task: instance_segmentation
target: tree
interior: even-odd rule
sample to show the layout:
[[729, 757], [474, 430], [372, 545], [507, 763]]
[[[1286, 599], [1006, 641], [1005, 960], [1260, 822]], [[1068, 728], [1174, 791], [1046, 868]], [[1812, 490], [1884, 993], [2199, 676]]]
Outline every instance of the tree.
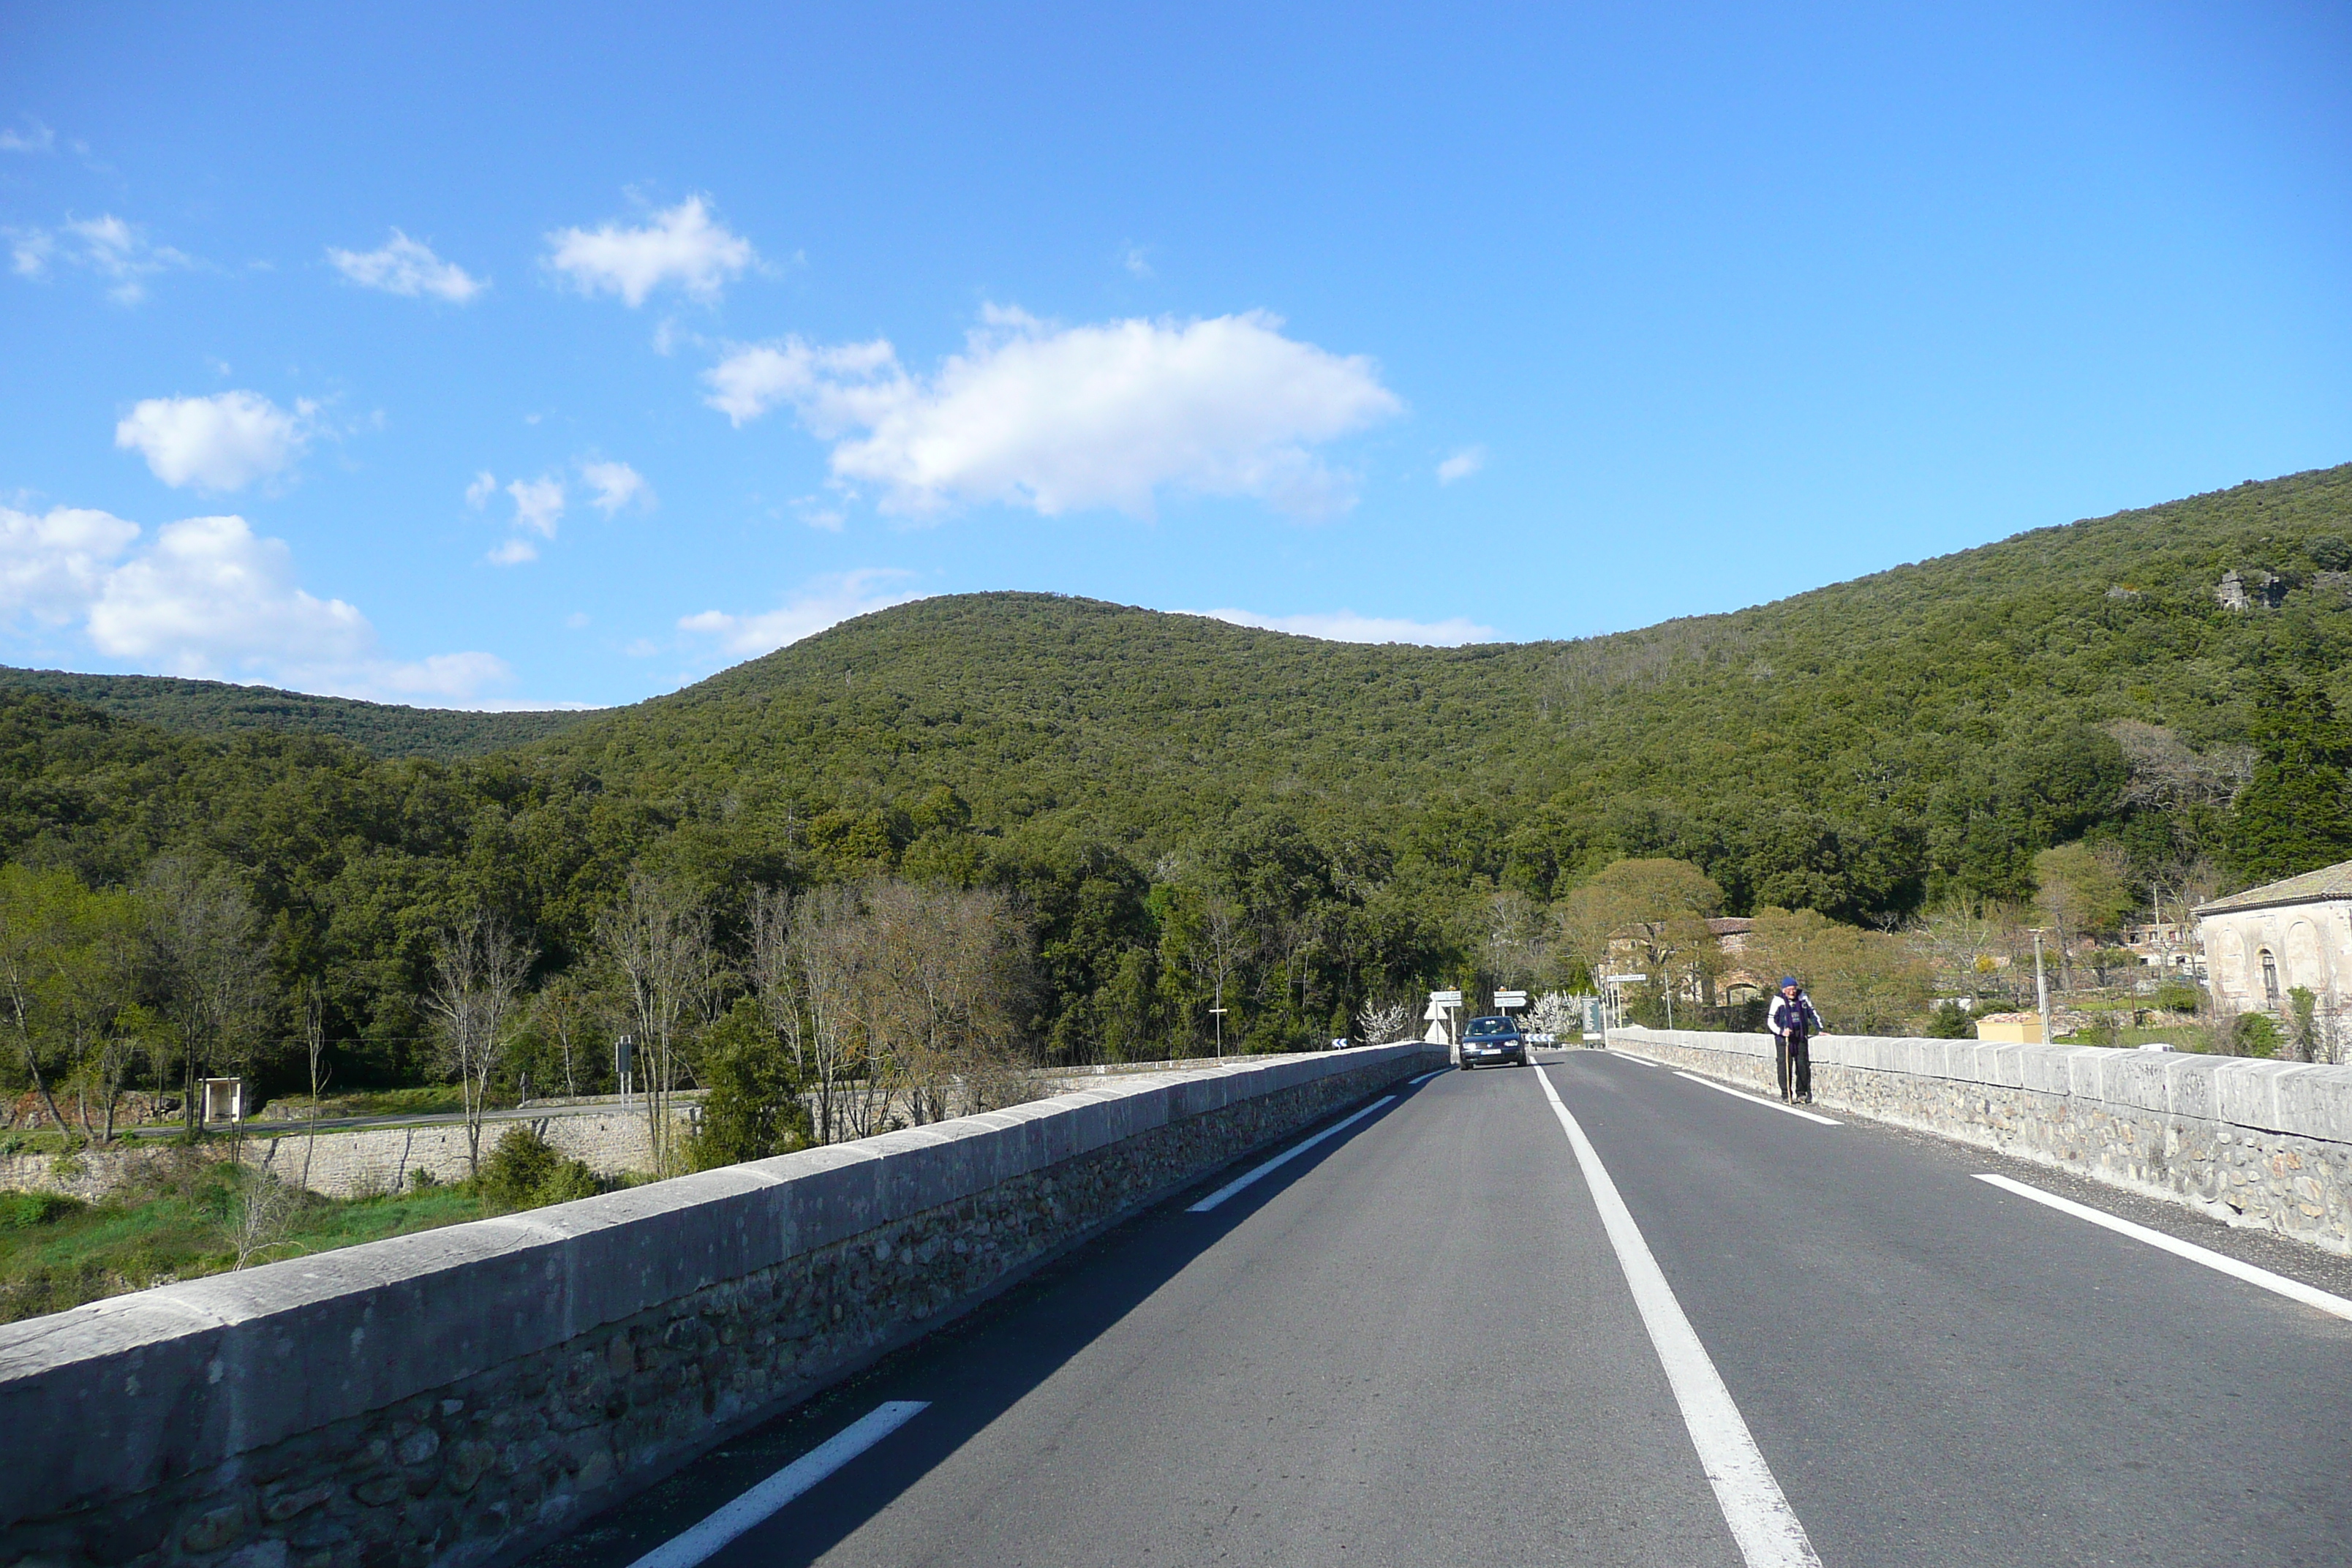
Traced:
[[481, 1163], [481, 1135], [489, 1082], [508, 1042], [507, 1032], [520, 1004], [522, 984], [534, 957], [498, 917], [478, 913], [436, 942], [434, 963], [435, 978], [424, 1002], [435, 1022], [444, 1068], [461, 1083], [470, 1172], [478, 1175]]
[[1815, 911], [1767, 908], [1757, 914], [1748, 944], [1777, 972], [1798, 977], [1832, 1030], [1838, 1033], [1879, 1034], [1893, 1032], [1918, 1015], [1933, 991], [1929, 967], [1896, 936], [1838, 923]]
[[814, 1142], [813, 1120], [803, 1100], [800, 1076], [761, 1004], [749, 997], [739, 1000], [704, 1041], [701, 1075], [707, 1090], [687, 1151], [688, 1164], [698, 1170], [770, 1157]]
[[195, 1136], [202, 1117], [196, 1081], [216, 1065], [232, 1063], [250, 1070], [262, 1021], [268, 1008], [266, 958], [255, 910], [245, 891], [226, 871], [179, 855], [165, 855], [150, 864], [144, 889], [144, 946], [164, 1012], [173, 1026], [183, 1069], [184, 1124], [189, 1136]]
[[1721, 951], [1706, 921], [1722, 907], [1722, 889], [1697, 867], [1677, 859], [1621, 858], [1568, 894], [1556, 912], [1560, 940], [1596, 976], [1631, 963], [1669, 1003], [1675, 992], [1699, 990], [1721, 970]]
[[1371, 1045], [1392, 1044], [1405, 1039], [1409, 1037], [1417, 1011], [1409, 1000], [1388, 1000], [1368, 1004], [1358, 1012], [1358, 1029], [1363, 1042]]
[[2352, 856], [2352, 731], [2339, 720], [2325, 689], [2315, 682], [2273, 682], [2258, 701], [2249, 732], [2259, 754], [2251, 781], [2238, 797], [2228, 832], [2231, 858], [2242, 877], [2257, 883], [2318, 868]]
[[717, 971], [710, 910], [690, 898], [682, 886], [639, 870], [631, 872], [622, 897], [598, 922], [595, 940], [604, 963], [618, 980], [634, 1036], [655, 1169], [665, 1175], [678, 1168], [673, 1100], [683, 1067], [688, 1032], [711, 995]]
[[2128, 880], [2128, 862], [2120, 848], [2111, 845], [2093, 846], [2079, 842], [2042, 850], [2034, 858], [2038, 908], [2042, 918], [2055, 931], [2063, 985], [2072, 989], [2072, 951], [2083, 937], [2116, 931], [2136, 905], [2136, 895]]

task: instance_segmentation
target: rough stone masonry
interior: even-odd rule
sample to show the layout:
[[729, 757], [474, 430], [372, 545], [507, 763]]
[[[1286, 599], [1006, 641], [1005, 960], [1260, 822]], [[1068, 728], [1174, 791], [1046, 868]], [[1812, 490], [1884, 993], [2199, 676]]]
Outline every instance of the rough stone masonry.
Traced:
[[510, 1559], [728, 1436], [950, 1317], [1055, 1254], [1237, 1158], [1404, 1078], [1444, 1064], [1443, 1048], [1409, 1044], [1134, 1078], [1034, 1104], [649, 1185], [594, 1199], [163, 1288], [0, 1329], [0, 1563], [196, 1563], [231, 1568], [432, 1568]]
[[[2200, 1208], [2228, 1222], [2273, 1229], [2341, 1254], [2352, 1254], [2352, 1068], [2158, 1051], [1824, 1035], [1812, 1042], [1813, 1089], [1820, 1104], [1930, 1132]], [[1624, 1028], [1609, 1032], [1612, 1048], [1773, 1094], [1778, 1092], [1770, 1036]]]

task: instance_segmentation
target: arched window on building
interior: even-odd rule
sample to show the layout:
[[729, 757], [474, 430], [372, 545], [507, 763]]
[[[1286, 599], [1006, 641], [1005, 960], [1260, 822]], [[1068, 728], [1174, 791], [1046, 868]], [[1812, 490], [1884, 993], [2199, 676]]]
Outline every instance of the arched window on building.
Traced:
[[2277, 965], [2274, 956], [2269, 949], [2265, 948], [2258, 952], [2267, 1011], [2277, 1014], [2283, 1006]]

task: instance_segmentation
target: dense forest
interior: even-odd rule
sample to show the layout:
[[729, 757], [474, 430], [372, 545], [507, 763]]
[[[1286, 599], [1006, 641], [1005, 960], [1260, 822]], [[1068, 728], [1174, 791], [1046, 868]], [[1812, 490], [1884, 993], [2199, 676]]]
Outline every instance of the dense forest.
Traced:
[[335, 735], [386, 757], [425, 756], [446, 761], [514, 747], [557, 733], [584, 717], [581, 711], [485, 712], [421, 709], [181, 678], [101, 675], [0, 667], [0, 689], [43, 692], [164, 729], [194, 733], [273, 731]]
[[[2097, 853], [2121, 885], [2173, 902], [2352, 856], [2352, 731], [2336, 717], [2352, 693], [2352, 466], [2050, 529], [1744, 611], [1579, 641], [1443, 649], [1332, 644], [1089, 601], [1017, 593], [939, 597], [866, 616], [666, 698], [587, 715], [448, 715], [183, 682], [13, 673], [0, 682], [0, 839], [26, 911], [81, 898], [137, 958], [119, 1016], [72, 1027], [141, 1038], [128, 1081], [163, 1079], [167, 1059], [244, 1069], [284, 1089], [308, 1073], [307, 1036], [338, 1085], [415, 1083], [447, 1071], [429, 1005], [451, 933], [491, 920], [526, 952], [520, 993], [580, 996], [587, 1034], [621, 1028], [623, 985], [597, 933], [645, 889], [707, 922], [714, 964], [699, 1016], [713, 1041], [744, 1035], [761, 911], [826, 888], [984, 892], [1020, 932], [1021, 958], [993, 965], [1024, 1048], [1061, 1062], [1193, 1054], [1223, 1030], [1229, 1048], [1288, 1049], [1351, 1031], [1365, 1009], [1440, 984], [1574, 984], [1589, 961], [1564, 910], [1616, 862], [1674, 860], [1698, 868], [1725, 912], [1809, 911], [1849, 928], [2033, 898], [2054, 846]], [[174, 908], [213, 910], [257, 954], [256, 999], [233, 1019], [195, 1010], [163, 954]], [[16, 1081], [82, 1072], [62, 1003], [45, 1035], [17, 1008]], [[551, 1082], [549, 1013], [521, 1005], [502, 1071]], [[688, 1038], [683, 1071], [714, 1072]], [[2217, 592], [2236, 573], [2244, 608]]]

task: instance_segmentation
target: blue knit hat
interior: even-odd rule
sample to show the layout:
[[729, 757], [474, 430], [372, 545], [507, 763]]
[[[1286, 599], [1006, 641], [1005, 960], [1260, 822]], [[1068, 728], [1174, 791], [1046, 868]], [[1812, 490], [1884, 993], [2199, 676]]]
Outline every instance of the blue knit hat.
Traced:
[[1780, 988], [1784, 990], [1790, 987], [1799, 986], [1799, 982], [1794, 976], [1784, 976], [1780, 983]]

